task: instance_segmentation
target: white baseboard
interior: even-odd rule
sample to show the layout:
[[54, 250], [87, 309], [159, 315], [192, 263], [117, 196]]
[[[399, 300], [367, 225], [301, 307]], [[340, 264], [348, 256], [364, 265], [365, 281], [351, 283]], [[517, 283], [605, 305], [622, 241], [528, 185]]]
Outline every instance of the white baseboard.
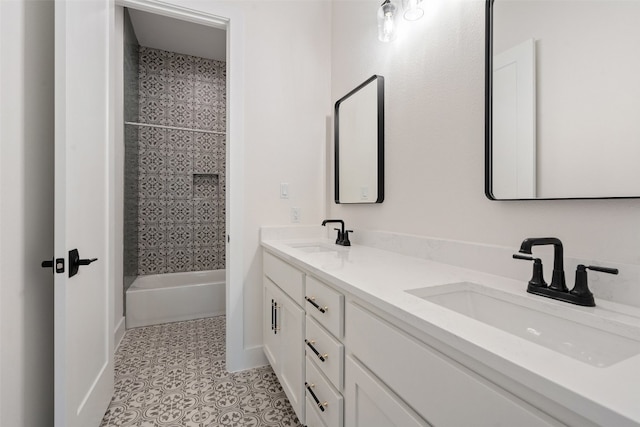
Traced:
[[121, 317], [116, 326], [114, 332], [114, 353], [116, 349], [117, 350], [125, 333], [125, 316]]
[[226, 364], [229, 371], [234, 372], [241, 371], [257, 367], [268, 365], [269, 363], [264, 353], [262, 344], [261, 345], [245, 348], [241, 356], [241, 360], [227, 360]]
[[246, 358], [245, 358], [250, 366], [244, 369], [248, 369], [261, 366], [265, 366], [269, 363], [264, 353], [263, 345], [258, 345], [250, 348], [245, 348]]

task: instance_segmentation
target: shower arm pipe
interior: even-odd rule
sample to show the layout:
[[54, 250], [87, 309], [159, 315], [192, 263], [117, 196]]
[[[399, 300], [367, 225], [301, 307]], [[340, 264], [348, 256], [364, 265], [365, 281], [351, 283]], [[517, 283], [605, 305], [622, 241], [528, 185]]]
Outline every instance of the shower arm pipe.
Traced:
[[140, 123], [136, 122], [132, 122], [124, 121], [125, 125], [130, 125], [142, 127], [151, 127], [165, 129], [174, 130], [187, 131], [205, 133], [221, 135], [226, 135], [226, 132], [222, 132], [206, 130], [187, 128], [170, 126], [153, 124]]

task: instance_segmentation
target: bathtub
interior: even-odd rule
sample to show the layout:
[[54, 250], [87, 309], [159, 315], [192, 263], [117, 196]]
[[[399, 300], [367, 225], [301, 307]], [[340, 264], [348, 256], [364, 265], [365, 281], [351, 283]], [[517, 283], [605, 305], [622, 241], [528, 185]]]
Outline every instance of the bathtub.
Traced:
[[225, 270], [205, 271], [161, 274], [141, 276], [137, 277], [126, 292], [126, 327], [130, 328], [179, 321], [189, 320], [225, 314]]

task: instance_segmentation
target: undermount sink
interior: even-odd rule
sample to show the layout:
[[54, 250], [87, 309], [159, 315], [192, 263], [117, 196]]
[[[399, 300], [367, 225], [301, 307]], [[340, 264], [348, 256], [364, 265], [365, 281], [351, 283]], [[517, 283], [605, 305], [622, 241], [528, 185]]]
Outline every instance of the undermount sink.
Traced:
[[299, 250], [306, 253], [334, 252], [337, 252], [337, 249], [321, 243], [301, 243], [297, 244], [292, 244], [288, 246]]
[[593, 324], [593, 319], [580, 319], [579, 315], [585, 313], [572, 314], [572, 320], [561, 317], [562, 311], [551, 309], [545, 302], [532, 300], [524, 295], [520, 296], [470, 282], [462, 282], [405, 291], [413, 295], [476, 320], [596, 367], [606, 367], [640, 354], [640, 341], [625, 336], [632, 327], [612, 322], [606, 322], [608, 330], [599, 329]]

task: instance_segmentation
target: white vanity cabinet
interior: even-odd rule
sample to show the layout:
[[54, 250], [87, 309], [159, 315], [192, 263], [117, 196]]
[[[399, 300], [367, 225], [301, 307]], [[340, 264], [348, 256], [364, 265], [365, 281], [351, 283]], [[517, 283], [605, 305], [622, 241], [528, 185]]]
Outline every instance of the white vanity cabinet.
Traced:
[[382, 412], [386, 408], [411, 420], [418, 416], [414, 423], [386, 424], [381, 421], [374, 425], [424, 425], [447, 426], [512, 426], [527, 427], [560, 426], [560, 423], [507, 391], [502, 389], [431, 347], [353, 301], [347, 303], [345, 338], [349, 355], [345, 377], [347, 393], [346, 420], [356, 420], [362, 413], [372, 395], [380, 397], [387, 402], [379, 408]]
[[286, 394], [299, 420], [304, 423], [305, 418], [304, 357], [305, 312], [299, 305], [304, 289], [304, 273], [270, 254], [265, 252], [263, 259], [264, 263], [263, 290], [263, 335], [264, 351]]
[[356, 360], [348, 356], [345, 361], [347, 376], [345, 387], [345, 425], [352, 427], [419, 427], [430, 426], [424, 420], [405, 404], [402, 400], [383, 384], [370, 372]]
[[265, 251], [264, 258], [264, 350], [301, 422], [308, 427], [471, 426], [511, 426], [526, 427], [561, 426], [560, 422], [488, 379], [443, 353], [446, 349], [436, 346], [427, 336], [418, 334], [395, 317], [336, 286], [329, 284]]
[[307, 427], [343, 427], [344, 412], [343, 408], [344, 346], [341, 340], [343, 336], [344, 324], [344, 295], [335, 289], [307, 274], [305, 291], [306, 327], [305, 339], [306, 349], [306, 374], [305, 385], [307, 389], [306, 397], [307, 403], [307, 414], [313, 414], [307, 418]]

